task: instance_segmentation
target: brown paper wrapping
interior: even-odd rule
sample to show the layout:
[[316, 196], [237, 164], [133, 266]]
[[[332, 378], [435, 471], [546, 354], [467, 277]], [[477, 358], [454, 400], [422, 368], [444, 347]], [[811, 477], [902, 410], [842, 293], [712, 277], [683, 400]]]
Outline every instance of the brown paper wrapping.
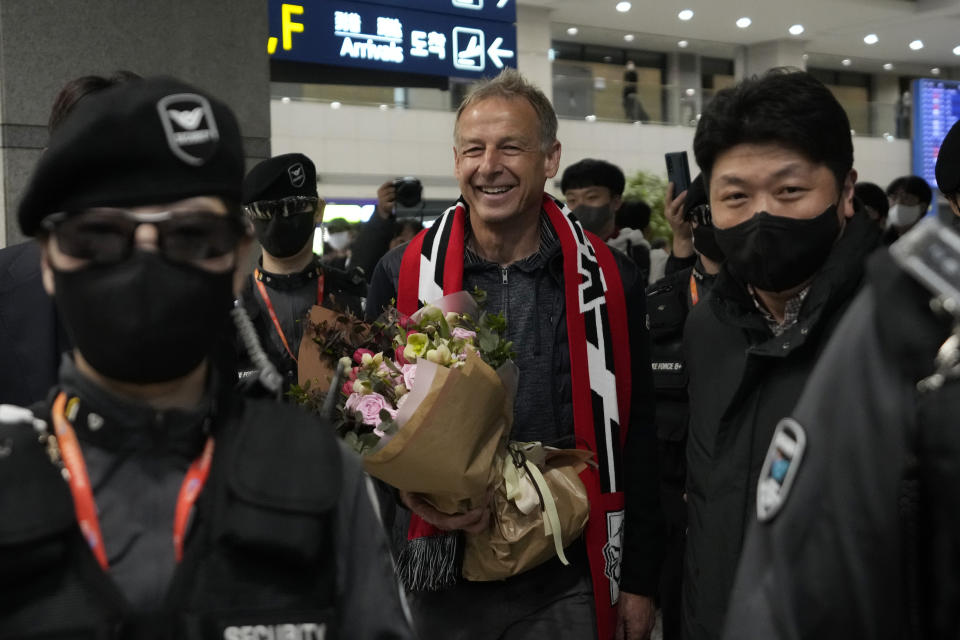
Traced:
[[[471, 581], [488, 581], [504, 579], [522, 573], [543, 563], [556, 554], [553, 536], [545, 534], [542, 509], [535, 509], [529, 514], [522, 513], [511, 500], [507, 500], [505, 486], [501, 478], [493, 497], [493, 514], [491, 526], [481, 534], [467, 534], [462, 571], [463, 577]], [[580, 450], [549, 451], [545, 464], [540, 467], [547, 484], [555, 499], [561, 525], [563, 548], [568, 546], [584, 531], [589, 515], [589, 503], [585, 486], [578, 476], [593, 454]]]
[[325, 321], [332, 326], [337, 324], [342, 313], [320, 306], [314, 305], [309, 313], [306, 327], [298, 350], [298, 384], [303, 388], [309, 381], [309, 388], [321, 392], [327, 392], [336, 370], [336, 363], [331, 364], [314, 341], [314, 333], [312, 326], [317, 325]]
[[462, 512], [481, 504], [489, 486], [493, 486], [499, 473], [493, 462], [499, 446], [512, 421], [512, 403], [497, 373], [477, 356], [469, 356], [463, 368], [455, 369], [439, 368], [425, 397], [411, 417], [384, 447], [365, 456], [362, 461], [368, 473], [392, 486], [405, 491], [425, 494], [438, 510], [450, 514]]

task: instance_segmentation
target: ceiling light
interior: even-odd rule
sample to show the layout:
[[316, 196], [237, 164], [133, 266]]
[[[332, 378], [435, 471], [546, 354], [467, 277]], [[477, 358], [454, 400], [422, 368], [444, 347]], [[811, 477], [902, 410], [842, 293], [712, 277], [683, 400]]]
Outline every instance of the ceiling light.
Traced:
[[576, 27], [569, 27], [567, 30], [567, 34], [571, 36], [574, 36], [578, 34], [578, 28]]
[[285, 96], [281, 98], [281, 102], [285, 104], [287, 104], [291, 102], [291, 100], [289, 97]]
[[687, 88], [685, 91], [685, 95], [689, 97], [695, 96], [696, 92], [697, 91], [693, 88]]
[[340, 109], [342, 105], [342, 103], [338, 101], [335, 101], [330, 103], [330, 107], [333, 109]]
[[386, 104], [381, 104], [380, 103], [379, 108], [381, 111], [387, 111], [389, 108], [390, 107]]
[[953, 49], [953, 54], [959, 56], [960, 56], [960, 46], [958, 46]]
[[694, 16], [694, 12], [689, 9], [684, 9], [678, 13], [678, 18], [683, 21], [687, 21], [691, 20]]
[[752, 20], [748, 17], [742, 17], [736, 21], [736, 26], [743, 29], [748, 27], [752, 24]]
[[631, 8], [631, 2], [622, 1], [617, 3], [616, 7], [615, 7], [618, 12], [628, 12]]
[[627, 42], [633, 42], [635, 38], [634, 34], [625, 34], [623, 39]]
[[866, 44], [871, 45], [876, 44], [879, 40], [878, 36], [872, 33], [867, 35], [863, 39]]
[[805, 62], [806, 61], [809, 59], [809, 54], [805, 53], [802, 54], [802, 58]]
[[799, 35], [803, 33], [805, 29], [804, 29], [803, 25], [799, 24], [795, 24], [790, 26], [788, 30], [790, 34], [795, 36]]
[[888, 71], [893, 70], [894, 66], [892, 63], [886, 63], [883, 65], [883, 69]]
[[841, 60], [841, 64], [844, 66], [851, 66], [852, 62], [851, 59], [848, 58]]
[[585, 120], [589, 122], [594, 122], [597, 120], [597, 116], [592, 114], [585, 116]]
[[908, 44], [909, 48], [914, 51], [922, 49], [924, 47], [924, 43], [920, 39], [912, 41]]
[[689, 42], [686, 40], [682, 40], [677, 43], [679, 48], [686, 48], [689, 46]]
[[935, 67], [930, 69], [930, 71], [932, 75], [938, 75], [941, 73], [941, 69], [939, 67]]

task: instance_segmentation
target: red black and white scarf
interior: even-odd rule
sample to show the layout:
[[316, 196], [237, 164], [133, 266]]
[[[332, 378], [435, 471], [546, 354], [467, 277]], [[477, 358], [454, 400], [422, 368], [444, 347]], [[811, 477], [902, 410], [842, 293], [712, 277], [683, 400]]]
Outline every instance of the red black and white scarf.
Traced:
[[[590, 516], [586, 530], [586, 542], [593, 581], [598, 625], [598, 639], [613, 638], [619, 587], [622, 533], [624, 521], [624, 496], [622, 484], [622, 456], [630, 413], [631, 367], [626, 306], [623, 287], [613, 254], [602, 240], [586, 231], [565, 207], [545, 193], [541, 208], [561, 243], [567, 326], [571, 366], [574, 424], [577, 446], [595, 452], [598, 465], [581, 473], [590, 501]], [[462, 200], [447, 210], [430, 229], [422, 231], [409, 244], [403, 256], [399, 278], [397, 306], [401, 313], [410, 315], [423, 304], [463, 289], [465, 226], [468, 210]], [[413, 514], [407, 535], [410, 541], [444, 535]], [[412, 574], [423, 577], [423, 566], [408, 570], [401, 552], [401, 574], [406, 573], [408, 588], [432, 588], [421, 579], [408, 580]], [[436, 560], [408, 554], [407, 563], [436, 565]]]

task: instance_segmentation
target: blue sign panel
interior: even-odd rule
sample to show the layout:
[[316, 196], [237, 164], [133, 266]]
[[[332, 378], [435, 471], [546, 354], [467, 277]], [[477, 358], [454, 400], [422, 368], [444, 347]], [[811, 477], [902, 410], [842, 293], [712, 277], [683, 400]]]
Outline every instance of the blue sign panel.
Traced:
[[[392, 1], [388, 4], [347, 1], [312, 0], [293, 3], [271, 0], [268, 51], [273, 59], [441, 76], [475, 77], [496, 75], [504, 66], [516, 67], [516, 38], [514, 22], [473, 18], [469, 10], [456, 5], [478, 4], [477, 15], [497, 10], [498, 0], [442, 0], [411, 2]], [[432, 11], [420, 11], [405, 7], [433, 4]], [[504, 11], [514, 0], [504, 4]]]
[[960, 121], [960, 82], [956, 81], [932, 79], [919, 79], [914, 81], [913, 102], [913, 174], [922, 176], [936, 193], [935, 167], [941, 144], [946, 135], [955, 122]]

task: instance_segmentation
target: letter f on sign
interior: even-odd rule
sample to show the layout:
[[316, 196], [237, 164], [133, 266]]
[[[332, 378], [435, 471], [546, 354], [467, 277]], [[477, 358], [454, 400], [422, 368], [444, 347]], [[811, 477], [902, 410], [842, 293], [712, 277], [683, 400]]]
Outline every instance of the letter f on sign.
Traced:
[[301, 15], [305, 12], [303, 6], [283, 3], [281, 8], [282, 12], [282, 45], [283, 49], [288, 51], [292, 49], [292, 33], [302, 33], [304, 30], [304, 24], [292, 21], [292, 16], [297, 15]]

